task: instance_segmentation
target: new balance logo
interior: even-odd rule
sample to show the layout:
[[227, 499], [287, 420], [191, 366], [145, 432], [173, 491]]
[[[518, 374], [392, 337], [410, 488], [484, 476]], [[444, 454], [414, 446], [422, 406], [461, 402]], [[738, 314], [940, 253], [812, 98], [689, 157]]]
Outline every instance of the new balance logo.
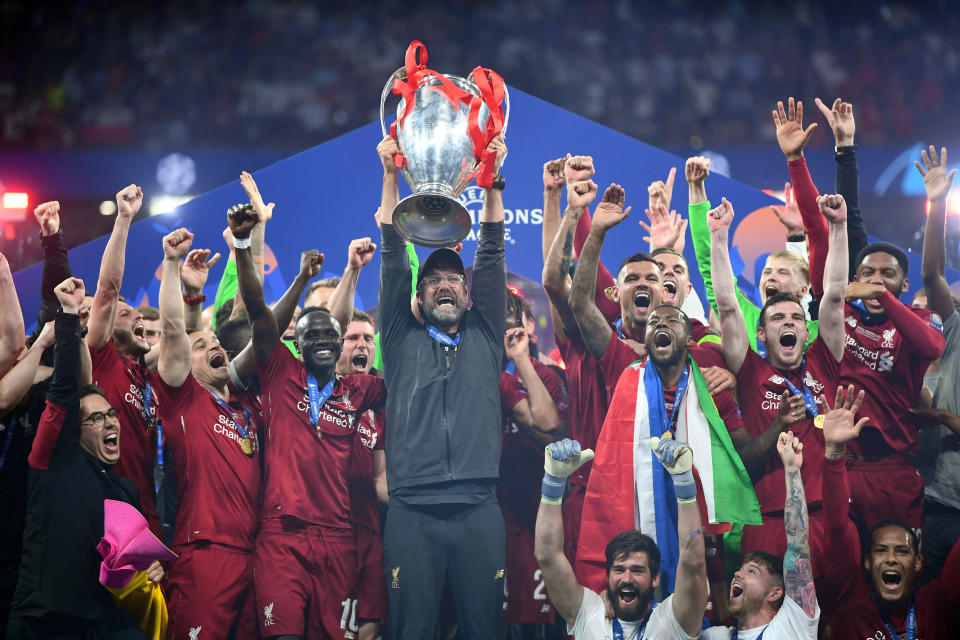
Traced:
[[774, 374], [768, 378], [768, 382], [769, 381], [779, 385], [784, 383], [784, 378], [783, 378], [778, 375]]
[[857, 320], [855, 317], [851, 316], [846, 316], [845, 319], [846, 324], [850, 326], [852, 328], [857, 326]]

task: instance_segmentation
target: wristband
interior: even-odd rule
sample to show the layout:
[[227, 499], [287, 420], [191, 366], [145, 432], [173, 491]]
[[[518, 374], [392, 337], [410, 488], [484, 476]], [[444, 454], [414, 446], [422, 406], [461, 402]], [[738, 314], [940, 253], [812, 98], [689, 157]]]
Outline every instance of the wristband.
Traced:
[[505, 179], [502, 175], [498, 173], [494, 178], [492, 182], [491, 188], [502, 191], [505, 189]]
[[201, 294], [193, 296], [189, 296], [183, 293], [182, 298], [184, 303], [188, 305], [194, 305], [203, 303], [206, 299], [205, 295]]
[[542, 501], [552, 504], [557, 504], [561, 503], [566, 487], [566, 479], [555, 476], [545, 471], [542, 483]]
[[249, 236], [245, 238], [240, 238], [234, 237], [233, 242], [234, 248], [239, 249], [249, 249], [251, 245], [251, 240]]
[[691, 502], [696, 500], [697, 493], [696, 484], [691, 469], [682, 473], [678, 474], [672, 476], [673, 483], [676, 496], [679, 503]]
[[805, 233], [800, 233], [796, 235], [787, 235], [787, 242], [805, 242], [806, 238], [806, 234]]

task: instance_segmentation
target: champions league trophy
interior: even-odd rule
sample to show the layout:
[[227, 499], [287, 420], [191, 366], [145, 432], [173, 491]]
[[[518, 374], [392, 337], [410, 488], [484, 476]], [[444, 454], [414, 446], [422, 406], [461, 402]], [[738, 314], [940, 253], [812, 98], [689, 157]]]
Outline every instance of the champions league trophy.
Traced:
[[397, 119], [390, 127], [390, 135], [396, 139], [400, 152], [393, 158], [414, 193], [399, 202], [392, 214], [392, 224], [403, 237], [414, 244], [436, 248], [455, 245], [470, 233], [472, 221], [468, 210], [456, 199], [476, 176], [479, 187], [490, 188], [494, 175], [495, 153], [485, 153], [486, 146], [494, 136], [505, 133], [509, 112], [509, 97], [502, 78], [494, 72], [477, 66], [470, 79], [438, 73], [426, 68], [427, 53], [423, 43], [414, 40], [406, 52], [406, 64], [391, 75], [383, 89], [380, 108], [383, 136], [389, 135], [384, 119], [386, 99], [391, 91], [401, 96], [397, 109]]

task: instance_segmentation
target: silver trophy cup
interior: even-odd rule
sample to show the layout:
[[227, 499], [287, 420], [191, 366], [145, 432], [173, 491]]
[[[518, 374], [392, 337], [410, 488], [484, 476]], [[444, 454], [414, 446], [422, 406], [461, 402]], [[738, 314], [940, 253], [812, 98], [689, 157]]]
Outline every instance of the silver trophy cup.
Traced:
[[[473, 178], [478, 165], [468, 130], [469, 105], [460, 103], [455, 106], [437, 88], [441, 83], [435, 74], [424, 77], [416, 89], [414, 106], [401, 126], [397, 125], [398, 148], [408, 161], [400, 170], [414, 193], [399, 202], [392, 214], [392, 224], [403, 237], [414, 244], [434, 248], [454, 246], [469, 234], [472, 222], [469, 212], [457, 199]], [[380, 112], [383, 135], [388, 135], [385, 120], [385, 103], [396, 79], [406, 80], [406, 70], [402, 67], [392, 74], [383, 89]], [[461, 89], [479, 97], [480, 93], [473, 81], [452, 75], [443, 76]], [[477, 123], [482, 131], [490, 115], [487, 105], [481, 105]], [[506, 130], [509, 113], [509, 97], [504, 87], [505, 100], [503, 134]], [[397, 107], [398, 121], [405, 108], [405, 101], [402, 97]]]

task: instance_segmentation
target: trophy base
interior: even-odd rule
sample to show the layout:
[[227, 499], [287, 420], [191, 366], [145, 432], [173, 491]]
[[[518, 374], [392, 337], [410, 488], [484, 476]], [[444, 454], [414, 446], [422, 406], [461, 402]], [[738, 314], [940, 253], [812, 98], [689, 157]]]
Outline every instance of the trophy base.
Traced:
[[469, 234], [472, 224], [469, 212], [457, 199], [444, 195], [430, 192], [410, 195], [400, 201], [393, 211], [392, 222], [398, 232], [408, 241], [421, 246], [432, 248], [450, 247], [457, 244]]

